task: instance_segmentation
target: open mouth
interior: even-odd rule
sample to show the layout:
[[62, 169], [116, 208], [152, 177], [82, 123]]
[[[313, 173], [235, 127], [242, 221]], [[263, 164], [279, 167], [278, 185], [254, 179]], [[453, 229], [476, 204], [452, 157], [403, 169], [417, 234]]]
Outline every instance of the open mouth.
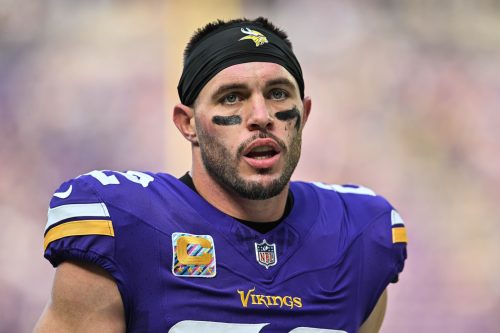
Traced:
[[263, 139], [258, 139], [252, 142], [243, 152], [243, 157], [246, 162], [252, 167], [256, 169], [266, 169], [271, 168], [277, 164], [280, 159], [281, 153], [281, 148], [275, 140], [267, 138]]
[[249, 151], [248, 153], [244, 155], [245, 157], [253, 159], [260, 160], [271, 158], [279, 153], [274, 147], [268, 146], [257, 146]]

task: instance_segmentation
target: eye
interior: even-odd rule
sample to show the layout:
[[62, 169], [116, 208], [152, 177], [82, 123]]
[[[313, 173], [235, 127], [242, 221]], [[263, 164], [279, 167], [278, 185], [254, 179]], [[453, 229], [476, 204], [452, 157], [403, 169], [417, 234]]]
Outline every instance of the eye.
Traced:
[[231, 105], [236, 103], [240, 101], [242, 99], [236, 94], [233, 93], [226, 95], [219, 101], [223, 104], [227, 105]]
[[270, 93], [270, 98], [274, 100], [278, 100], [278, 101], [286, 99], [288, 96], [287, 92], [281, 89], [272, 89]]

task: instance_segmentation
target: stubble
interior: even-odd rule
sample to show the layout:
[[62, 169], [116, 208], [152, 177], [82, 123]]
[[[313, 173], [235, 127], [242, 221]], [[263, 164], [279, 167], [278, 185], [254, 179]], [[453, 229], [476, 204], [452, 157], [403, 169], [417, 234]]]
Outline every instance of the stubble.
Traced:
[[[207, 171], [214, 180], [227, 190], [233, 191], [244, 198], [254, 200], [263, 200], [271, 198], [282, 192], [290, 180], [299, 160], [301, 151], [301, 132], [297, 130], [288, 148], [283, 141], [270, 133], [261, 131], [238, 146], [237, 152], [232, 154], [228, 148], [215, 137], [207, 133], [197, 123], [197, 130], [202, 160]], [[240, 174], [238, 167], [242, 158], [242, 153], [249, 144], [259, 138], [270, 138], [276, 141], [280, 146], [285, 159], [284, 167], [280, 175], [269, 183], [264, 183], [256, 181], [245, 180]], [[271, 169], [258, 169], [257, 172], [263, 175], [271, 173]]]

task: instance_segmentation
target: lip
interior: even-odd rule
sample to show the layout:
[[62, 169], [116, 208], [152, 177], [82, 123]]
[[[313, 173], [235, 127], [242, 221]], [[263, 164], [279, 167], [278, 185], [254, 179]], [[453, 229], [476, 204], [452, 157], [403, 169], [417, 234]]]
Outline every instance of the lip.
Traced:
[[243, 158], [246, 162], [248, 164], [252, 167], [256, 169], [267, 169], [272, 167], [277, 163], [279, 159], [281, 154], [279, 153], [269, 158], [263, 159], [257, 159], [249, 158], [245, 156], [243, 156]]
[[257, 139], [250, 144], [242, 153], [242, 155], [246, 155], [252, 150], [257, 147], [264, 146], [269, 146], [273, 148], [278, 154], [281, 152], [281, 147], [279, 146], [275, 140], [269, 138], [265, 138], [263, 139]]
[[[266, 138], [264, 139], [258, 139], [254, 141], [242, 152], [243, 158], [247, 164], [256, 169], [265, 169], [273, 167], [279, 160], [281, 156], [281, 148], [274, 139]], [[267, 146], [271, 147], [275, 150], [276, 154], [270, 158], [260, 159], [256, 159], [245, 156], [247, 154], [255, 148], [263, 146]]]

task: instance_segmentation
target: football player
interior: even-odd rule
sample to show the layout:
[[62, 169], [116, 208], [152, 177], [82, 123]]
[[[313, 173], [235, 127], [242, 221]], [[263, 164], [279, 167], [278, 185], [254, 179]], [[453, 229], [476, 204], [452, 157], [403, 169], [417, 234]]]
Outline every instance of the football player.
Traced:
[[173, 110], [173, 122], [192, 146], [192, 169], [179, 179], [166, 173], [93, 171], [62, 184], [50, 202], [44, 242], [45, 257], [57, 268], [50, 300], [36, 327], [35, 332], [76, 332], [273, 333], [378, 332], [384, 316], [387, 299], [386, 289], [389, 283], [396, 282], [406, 259], [406, 229], [400, 216], [387, 200], [365, 187], [289, 181], [300, 157], [302, 132], [311, 111], [311, 99], [305, 95], [302, 71], [287, 35], [264, 18], [214, 22], [197, 31], [186, 47], [183, 72], [178, 87], [180, 102]]

